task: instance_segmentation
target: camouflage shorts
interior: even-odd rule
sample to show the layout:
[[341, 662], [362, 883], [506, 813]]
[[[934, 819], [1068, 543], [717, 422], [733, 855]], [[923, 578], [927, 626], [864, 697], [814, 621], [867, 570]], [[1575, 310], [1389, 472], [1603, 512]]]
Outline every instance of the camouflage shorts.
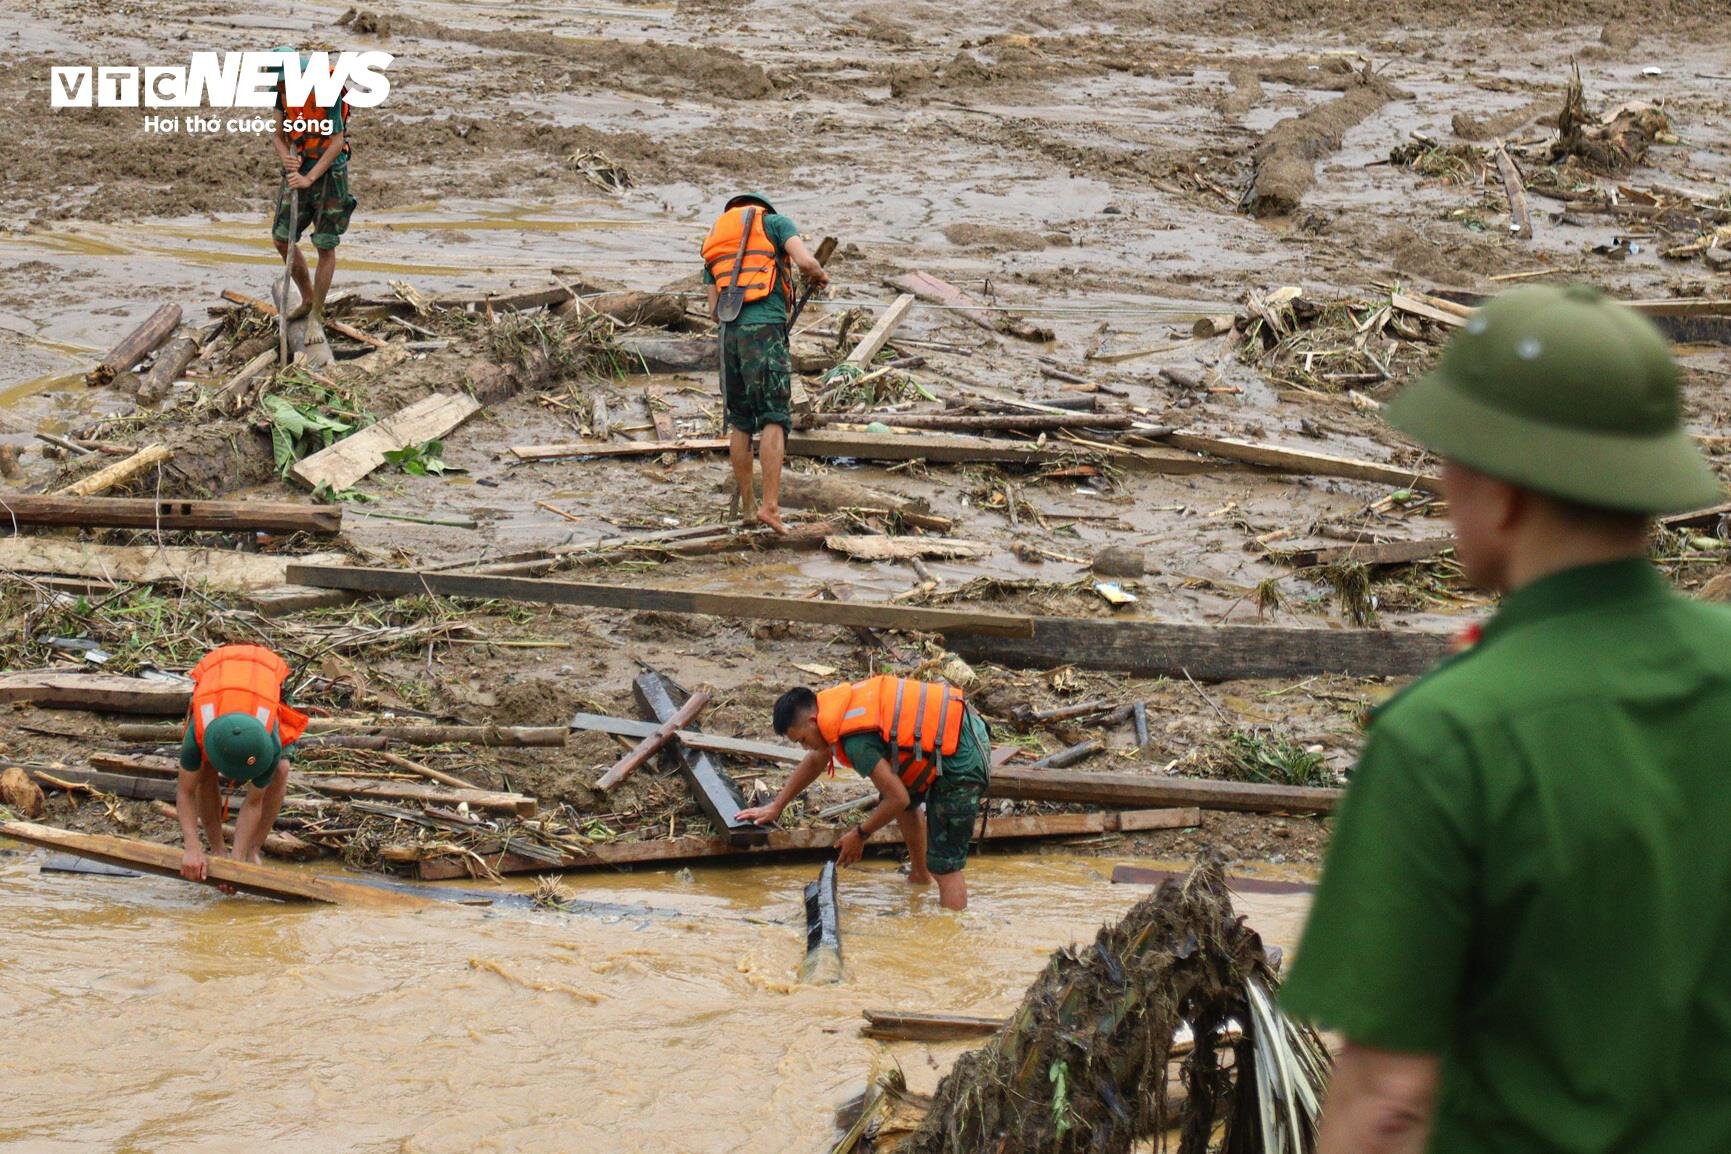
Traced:
[[[357, 201], [350, 195], [346, 169], [331, 169], [309, 187], [298, 191], [294, 239], [298, 240], [308, 227], [312, 228], [311, 242], [317, 250], [328, 250], [337, 247], [341, 236], [346, 230]], [[289, 205], [286, 185], [279, 188], [272, 228], [273, 239], [281, 244], [290, 240]]]
[[975, 831], [982, 798], [988, 783], [985, 765], [989, 763], [989, 739], [983, 723], [969, 710], [969, 724], [976, 725], [982, 752], [980, 766], [964, 764], [954, 770], [946, 763], [945, 771], [925, 792], [928, 849], [927, 856], [928, 870], [937, 875], [963, 870]]
[[725, 366], [724, 399], [728, 426], [754, 435], [770, 424], [780, 425], [787, 432], [790, 428], [791, 373], [785, 325], [728, 326], [724, 342]]

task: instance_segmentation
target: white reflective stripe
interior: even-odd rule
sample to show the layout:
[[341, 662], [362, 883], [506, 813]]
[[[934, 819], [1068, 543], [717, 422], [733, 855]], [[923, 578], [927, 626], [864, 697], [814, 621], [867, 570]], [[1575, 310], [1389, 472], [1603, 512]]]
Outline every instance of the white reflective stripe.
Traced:
[[864, 706], [848, 710], [844, 715], [844, 720], [862, 716], [866, 713]]
[[261, 706], [255, 710], [255, 715], [261, 724], [269, 730], [271, 723], [271, 709], [267, 706]]
[[203, 725], [208, 726], [215, 719], [215, 710], [214, 703], [208, 702], [202, 704], [200, 711], [200, 717]]

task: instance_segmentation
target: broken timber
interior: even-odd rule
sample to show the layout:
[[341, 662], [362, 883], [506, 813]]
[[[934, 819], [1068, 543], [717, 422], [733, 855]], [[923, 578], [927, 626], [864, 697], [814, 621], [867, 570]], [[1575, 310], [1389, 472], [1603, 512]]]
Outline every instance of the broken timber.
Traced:
[[996, 1033], [1005, 1023], [1005, 1018], [959, 1014], [926, 1012], [903, 1012], [867, 1009], [862, 1013], [868, 1024], [860, 1030], [863, 1036], [881, 1040], [918, 1041], [942, 1041], [979, 1038]]
[[1334, 674], [1393, 677], [1418, 675], [1448, 654], [1450, 635], [1441, 632], [1182, 624], [1126, 619], [1033, 617], [1033, 637], [956, 635], [949, 646], [966, 660], [984, 660], [1015, 667], [1048, 669], [1067, 664], [1146, 677], [1185, 675], [1204, 681]]
[[[410, 895], [301, 872], [213, 857], [209, 857], [206, 885], [229, 885], [245, 893], [287, 901], [307, 901], [382, 909], [419, 909], [434, 903]], [[11, 822], [0, 826], [0, 836], [98, 861], [179, 879], [183, 851], [179, 847], [110, 836], [80, 834], [26, 822]]]
[[1525, 189], [1518, 167], [1508, 153], [1503, 142], [1499, 140], [1495, 146], [1494, 154], [1496, 163], [1510, 206], [1510, 235], [1516, 239], [1529, 240], [1533, 238], [1533, 232]]
[[1001, 332], [1020, 339], [1038, 343], [1050, 342], [1053, 338], [1053, 332], [1003, 311], [996, 317], [953, 285], [922, 271], [915, 270], [895, 278], [886, 279], [885, 284], [892, 288], [953, 310], [969, 321], [989, 331]]
[[[813, 853], [830, 851], [850, 828], [810, 828], [794, 830], [769, 829], [765, 845], [742, 848], [731, 845], [726, 838], [685, 837], [647, 841], [603, 843], [591, 846], [584, 853], [568, 855], [560, 869], [569, 870], [647, 864], [671, 865], [706, 860], [754, 857], [786, 853]], [[1102, 833], [1187, 828], [1200, 824], [1200, 810], [1192, 807], [1099, 812], [993, 816], [982, 832], [986, 841], [1097, 835]], [[445, 855], [420, 860], [417, 867], [420, 880], [442, 880], [470, 876], [469, 868], [460, 856]], [[489, 867], [505, 874], [548, 871], [548, 862], [496, 850], [483, 854]], [[899, 825], [893, 824], [875, 832], [866, 843], [868, 849], [899, 845], [902, 841]]]
[[830, 984], [841, 981], [842, 965], [837, 892], [837, 866], [833, 860], [823, 864], [818, 878], [806, 886], [803, 893], [807, 924], [807, 951], [800, 968], [800, 980], [805, 983]]
[[42, 537], [0, 537], [0, 571], [39, 573], [138, 583], [173, 582], [234, 592], [247, 592], [282, 586], [291, 561], [327, 563], [342, 560], [342, 554], [326, 553], [295, 558], [200, 547], [154, 546], [113, 546]]
[[115, 528], [245, 530], [287, 533], [300, 532], [328, 535], [341, 532], [343, 514], [341, 505], [310, 505], [285, 502], [267, 502], [101, 497], [23, 494], [0, 494], [0, 530], [10, 521], [18, 525], [96, 527]]
[[389, 417], [363, 429], [294, 464], [289, 474], [314, 491], [326, 486], [337, 493], [349, 488], [385, 463], [385, 453], [442, 438], [482, 408], [479, 402], [465, 393], [436, 393], [404, 408]]
[[1128, 413], [1067, 413], [979, 414], [919, 413], [832, 413], [814, 414], [808, 419], [811, 426], [825, 426], [880, 422], [893, 428], [938, 430], [967, 433], [974, 432], [1048, 432], [1095, 429], [1131, 429], [1135, 422]]
[[152, 444], [125, 458], [88, 475], [58, 490], [54, 495], [62, 497], [85, 497], [98, 495], [126, 482], [151, 467], [165, 461], [173, 455], [172, 450], [161, 444]]
[[1439, 485], [1438, 478], [1389, 466], [1303, 450], [1291, 449], [1228, 438], [1213, 437], [1176, 430], [1161, 439], [1175, 447], [1220, 458], [1287, 472], [1362, 480], [1399, 487], [1414, 487], [1435, 491]]
[[[751, 822], [739, 820], [737, 814], [745, 807], [738, 787], [708, 754], [678, 743], [675, 750], [684, 779], [700, 809], [713, 826], [732, 846], [761, 845], [768, 841], [769, 829]], [[633, 693], [643, 711], [668, 730], [677, 729], [686, 718], [682, 716], [691, 698], [676, 684], [659, 673], [647, 670], [634, 680]]]
[[0, 704], [28, 704], [43, 708], [57, 708], [167, 716], [185, 714], [191, 700], [191, 685], [102, 673], [44, 671], [0, 674]]
[[[722, 736], [682, 728], [674, 735], [683, 743], [695, 749], [741, 757], [770, 760], [792, 764], [802, 760], [806, 752], [802, 747], [785, 743], [760, 742]], [[578, 712], [568, 724], [571, 730], [594, 732], [627, 737], [644, 738], [656, 733], [659, 728], [657, 723]]]
[[863, 369], [869, 366], [915, 302], [915, 297], [910, 293], [902, 293], [877, 319], [874, 325], [859, 341], [842, 363]]
[[[443, 725], [402, 725], [358, 719], [336, 719], [314, 718], [305, 733], [310, 737], [338, 734], [378, 736], [405, 745], [471, 744], [492, 747], [555, 747], [565, 745], [566, 731], [563, 727], [510, 727]], [[184, 728], [161, 725], [124, 724], [116, 728], [116, 736], [122, 741], [179, 741]]]
[[1004, 636], [1030, 638], [1035, 632], [1030, 618], [993, 613], [912, 608], [864, 602], [810, 600], [787, 596], [724, 594], [649, 586], [628, 586], [539, 579], [325, 565], [289, 565], [288, 580], [297, 584], [394, 596], [406, 594], [490, 598], [537, 603], [582, 605], [627, 610], [701, 614], [735, 618], [793, 621], [815, 624], [953, 633], [987, 632]]
[[[291, 774], [290, 784], [333, 797], [356, 798], [384, 801], [406, 801], [450, 806], [466, 805], [472, 810], [487, 810], [531, 818], [537, 811], [537, 798], [527, 795], [470, 788], [458, 789], [385, 778], [348, 777], [320, 774]], [[63, 780], [130, 797], [174, 800], [174, 781], [180, 770], [173, 761], [98, 754], [92, 756], [91, 763], [133, 770], [131, 774], [116, 774], [98, 770], [58, 769], [46, 771]]]
[[990, 796], [1001, 799], [1129, 806], [1192, 806], [1204, 809], [1252, 812], [1331, 813], [1343, 792], [1339, 789], [1286, 786], [1173, 777], [1150, 773], [1067, 771], [1057, 772], [1004, 765], [991, 774]]
[[1296, 568], [1307, 568], [1345, 562], [1374, 566], [1405, 564], [1437, 557], [1454, 549], [1455, 541], [1451, 536], [1407, 541], [1369, 542], [1274, 553], [1277, 559]]
[[701, 690], [688, 698], [673, 715], [663, 722], [651, 733], [643, 737], [636, 746], [612, 766], [595, 784], [594, 788], [605, 794], [628, 778], [682, 729], [693, 721], [710, 700], [710, 693]]
[[160, 344], [178, 327], [181, 317], [180, 306], [170, 304], [159, 307], [110, 351], [99, 364], [86, 375], [87, 383], [93, 386], [106, 386], [118, 375], [131, 369]]

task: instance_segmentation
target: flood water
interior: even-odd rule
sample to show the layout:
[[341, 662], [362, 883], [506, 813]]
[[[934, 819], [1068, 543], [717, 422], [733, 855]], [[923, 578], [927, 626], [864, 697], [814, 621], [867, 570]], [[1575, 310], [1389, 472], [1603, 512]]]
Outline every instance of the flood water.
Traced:
[[[963, 1046], [879, 1043], [858, 1037], [864, 1008], [1008, 1013], [1055, 947], [1085, 939], [1147, 892], [1108, 881], [1112, 859], [990, 854], [970, 863], [973, 906], [960, 917], [938, 911], [934, 895], [912, 892], [889, 862], [868, 862], [841, 875], [844, 982], [819, 988], [796, 983], [805, 943], [801, 886], [817, 874], [814, 862], [565, 878], [576, 897], [671, 912], [597, 916], [453, 906], [395, 915], [227, 898], [168, 879], [40, 874], [38, 853], [0, 854], [0, 1016], [7, 1024], [0, 1052], [0, 1149], [27, 1151], [354, 1151], [426, 1154], [448, 1151], [822, 1151], [833, 1138], [832, 1112], [888, 1057], [902, 1064], [914, 1088], [929, 1090]], [[1245, 894], [1237, 904], [1270, 945], [1292, 945], [1309, 898]]]

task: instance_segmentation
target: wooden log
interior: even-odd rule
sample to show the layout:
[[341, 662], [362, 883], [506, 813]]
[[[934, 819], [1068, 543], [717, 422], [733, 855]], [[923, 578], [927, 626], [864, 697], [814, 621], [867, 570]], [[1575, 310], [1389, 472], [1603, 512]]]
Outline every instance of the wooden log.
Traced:
[[1192, 325], [1192, 336], [1197, 339], [1206, 339], [1229, 334], [1235, 330], [1237, 318], [1234, 314], [1219, 314], [1200, 318]]
[[1412, 487], [1435, 491], [1440, 483], [1437, 478], [1394, 467], [1303, 450], [1298, 450], [1228, 438], [1207, 436], [1184, 431], [1175, 431], [1161, 438], [1167, 443], [1182, 449], [1280, 471], [1362, 480], [1399, 487]]
[[1005, 1018], [930, 1012], [908, 1012], [867, 1009], [862, 1013], [868, 1024], [860, 1030], [863, 1036], [881, 1040], [904, 1041], [944, 1041], [979, 1038], [994, 1034], [1005, 1022]]
[[285, 574], [291, 561], [340, 562], [342, 554], [328, 553], [294, 558], [221, 549], [166, 546], [110, 546], [41, 537], [0, 537], [0, 571], [50, 574], [106, 580], [145, 583], [169, 582], [233, 592], [245, 592], [287, 585]]
[[198, 356], [200, 347], [197, 338], [185, 335], [168, 344], [156, 358], [150, 369], [142, 379], [137, 395], [138, 402], [145, 404], [153, 404], [167, 396], [184, 371]]
[[[244, 893], [287, 901], [308, 901], [383, 910], [409, 910], [429, 907], [435, 903], [415, 896], [312, 874], [236, 861], [232, 859], [210, 857], [206, 885], [229, 885]], [[182, 853], [179, 847], [108, 836], [73, 833], [31, 823], [13, 822], [0, 825], [0, 836], [86, 858], [179, 879]]]
[[[175, 801], [176, 783], [171, 776], [159, 774], [149, 775], [121, 774], [75, 768], [57, 768], [50, 770], [31, 770], [32, 778], [44, 785], [58, 790], [99, 792], [135, 800]], [[238, 805], [244, 798], [244, 791], [237, 788], [224, 790], [224, 795], [230, 803]]]
[[949, 533], [954, 525], [952, 519], [931, 514], [926, 503], [860, 484], [833, 474], [789, 473], [783, 475], [781, 501], [782, 507], [833, 513], [845, 511], [881, 512], [892, 516], [908, 526], [940, 533]]
[[387, 342], [340, 320], [326, 319], [324, 323], [329, 330], [340, 335], [367, 345], [375, 349], [382, 349], [387, 347]]
[[1070, 766], [1104, 750], [1106, 745], [1098, 739], [1090, 739], [1065, 748], [1029, 764], [1026, 768], [1033, 769], [1055, 769]]
[[1453, 537], [1439, 537], [1412, 541], [1360, 543], [1276, 553], [1278, 560], [1298, 568], [1308, 568], [1342, 562], [1358, 563], [1372, 566], [1406, 564], [1442, 555], [1456, 547]]
[[380, 750], [383, 759], [389, 764], [452, 787], [465, 790], [479, 788], [472, 782], [452, 774], [441, 771], [404, 757]]
[[27, 818], [33, 819], [42, 816], [45, 808], [45, 798], [41, 789], [21, 766], [7, 764], [0, 772], [0, 803]]
[[64, 672], [21, 672], [0, 675], [0, 704], [28, 704], [40, 707], [168, 716], [186, 714], [191, 698], [191, 686], [104, 673]]
[[55, 495], [65, 497], [95, 496], [127, 482], [150, 467], [167, 460], [174, 454], [163, 444], [153, 444], [138, 451], [131, 456], [107, 466], [57, 491]]
[[603, 793], [609, 792], [629, 777], [681, 730], [690, 725], [710, 701], [710, 693], [700, 690], [689, 697], [672, 716], [657, 726], [654, 732], [644, 737], [596, 781], [594, 788]]
[[105, 386], [121, 373], [129, 371], [165, 340], [179, 326], [182, 311], [177, 304], [161, 305], [115, 346], [110, 351], [97, 366], [86, 375], [87, 383], [93, 386]]
[[588, 441], [565, 442], [528, 446], [513, 446], [510, 451], [520, 460], [539, 461], [560, 459], [647, 456], [657, 456], [665, 453], [708, 452], [725, 451], [729, 442], [724, 438], [688, 438], [671, 441], [616, 442]]
[[[764, 844], [768, 838], [768, 828], [738, 818], [744, 799], [737, 785], [707, 753], [679, 744], [675, 747], [681, 774], [699, 807], [716, 831], [732, 845], [743, 846]], [[648, 718], [669, 729], [683, 728], [683, 723], [668, 726], [668, 722], [678, 722], [690, 699], [685, 690], [661, 674], [647, 670], [634, 679], [633, 693], [640, 707]]]
[[902, 293], [879, 315], [871, 329], [860, 339], [842, 363], [864, 369], [872, 363], [893, 332], [900, 324], [915, 302], [915, 297], [909, 293]]
[[279, 349], [271, 348], [259, 353], [244, 365], [222, 386], [212, 394], [212, 401], [225, 405], [240, 399], [249, 383], [260, 374], [278, 363]]
[[885, 283], [896, 290], [943, 306], [988, 331], [1004, 333], [1020, 339], [1041, 343], [1053, 340], [1052, 330], [1036, 326], [1005, 311], [994, 315], [954, 286], [922, 271], [915, 270], [898, 277], [887, 279]]
[[470, 808], [512, 813], [521, 817], [535, 816], [538, 805], [536, 798], [523, 794], [473, 789], [457, 789], [373, 779], [301, 774], [290, 777], [293, 783], [330, 796], [363, 798], [385, 801], [410, 801], [454, 807], [466, 803]]
[[[309, 723], [308, 736], [340, 734], [378, 736], [407, 745], [471, 744], [492, 747], [557, 747], [565, 744], [567, 731], [564, 727], [515, 727], [436, 725], [405, 725], [356, 719], [335, 719], [315, 718]], [[161, 725], [121, 725], [115, 730], [119, 739], [125, 741], [180, 741], [180, 732]]]
[[782, 596], [713, 593], [640, 585], [633, 586], [324, 565], [289, 565], [288, 580], [298, 584], [390, 595], [425, 593], [438, 596], [465, 596], [551, 604], [571, 604], [630, 610], [701, 614], [733, 618], [796, 621], [815, 624], [954, 633], [985, 631], [1011, 636], [1031, 637], [1033, 628], [1030, 618], [970, 611], [925, 609], [861, 602], [811, 600]]
[[541, 288], [480, 295], [464, 294], [448, 294], [435, 297], [430, 302], [432, 307], [472, 313], [528, 311], [554, 306], [569, 300], [586, 286], [579, 284], [569, 287]]
[[1331, 813], [1343, 791], [1339, 789], [1299, 787], [1172, 777], [1151, 773], [1056, 771], [1027, 767], [1004, 766], [991, 773], [990, 796], [997, 799], [1059, 802], [1132, 807], [1151, 806], [1193, 806], [1206, 809], [1258, 812]]
[[1033, 638], [993, 637], [959, 634], [949, 638], [949, 646], [967, 661], [983, 660], [1016, 667], [1048, 669], [1066, 664], [1145, 677], [1188, 675], [1202, 681], [1225, 681], [1246, 678], [1287, 678], [1329, 673], [1363, 677], [1417, 676], [1448, 654], [1451, 637], [1443, 632], [1319, 629], [1253, 625], [1193, 625], [1126, 619], [1035, 617]]
[[629, 371], [655, 374], [676, 373], [698, 373], [716, 370], [718, 365], [717, 341], [712, 337], [676, 337], [639, 334], [622, 334], [614, 339], [621, 354], [623, 363]]
[[1146, 747], [1150, 738], [1146, 702], [1138, 701], [1133, 704], [1132, 711], [1132, 721], [1137, 748], [1141, 749]]
[[1534, 235], [1524, 185], [1518, 168], [1508, 153], [1503, 142], [1499, 140], [1495, 146], [1494, 156], [1510, 207], [1510, 235], [1517, 239], [1530, 240]]
[[809, 423], [818, 426], [879, 422], [896, 428], [941, 430], [963, 432], [1044, 432], [1077, 429], [1130, 429], [1133, 423], [1131, 415], [1082, 413], [1064, 414], [1029, 413], [1003, 414], [893, 413], [854, 414], [849, 413], [813, 414]]
[[[675, 735], [682, 743], [695, 749], [741, 757], [795, 764], [806, 756], [803, 747], [787, 743], [760, 742], [722, 736], [689, 729], [680, 729]], [[584, 713], [577, 713], [568, 724], [571, 730], [604, 733], [624, 737], [643, 738], [656, 733], [660, 727], [653, 722]]]
[[867, 535], [861, 534], [838, 534], [824, 538], [826, 548], [858, 561], [903, 561], [915, 558], [977, 559], [991, 554], [994, 548], [984, 543], [944, 537]]
[[840, 981], [843, 977], [839, 923], [836, 862], [828, 861], [821, 866], [819, 877], [804, 888], [803, 895], [807, 926], [807, 948], [800, 969], [800, 982], [811, 984], [832, 984]]
[[285, 502], [223, 501], [109, 497], [73, 497], [58, 495], [8, 494], [0, 498], [0, 524], [9, 520], [21, 525], [132, 528], [172, 530], [204, 529], [230, 531], [301, 532], [328, 536], [342, 531], [343, 511], [342, 505], [313, 505]]
[[599, 314], [610, 318], [626, 326], [645, 326], [669, 329], [680, 327], [686, 323], [685, 307], [681, 298], [675, 294], [635, 291], [623, 291], [576, 297], [555, 305], [551, 311], [562, 316], [583, 316]]
[[1011, 712], [1013, 719], [1018, 726], [1026, 726], [1033, 723], [1072, 719], [1104, 712], [1114, 707], [1110, 698], [1098, 698], [1060, 707], [1035, 710], [1020, 706]]
[[295, 463], [289, 474], [312, 490], [326, 487], [337, 493], [349, 488], [385, 463], [385, 453], [445, 436], [482, 408], [478, 401], [463, 393], [436, 393]]
[[[764, 845], [743, 848], [731, 845], [726, 838], [689, 837], [600, 844], [568, 857], [560, 869], [574, 870], [642, 864], [671, 865], [707, 860], [752, 858], [771, 855], [826, 853], [849, 828], [810, 828], [794, 830], [770, 830]], [[1104, 833], [1189, 828], [1201, 824], [1200, 810], [1191, 807], [1109, 812], [1014, 815], [992, 818], [984, 824], [984, 839], [992, 841], [1100, 835]], [[442, 880], [468, 876], [468, 869], [460, 858], [443, 856], [419, 860], [417, 868], [420, 880]], [[547, 862], [494, 850], [485, 853], [488, 865], [501, 873], [546, 872]], [[870, 836], [868, 850], [901, 844], [900, 826], [893, 823]]]

